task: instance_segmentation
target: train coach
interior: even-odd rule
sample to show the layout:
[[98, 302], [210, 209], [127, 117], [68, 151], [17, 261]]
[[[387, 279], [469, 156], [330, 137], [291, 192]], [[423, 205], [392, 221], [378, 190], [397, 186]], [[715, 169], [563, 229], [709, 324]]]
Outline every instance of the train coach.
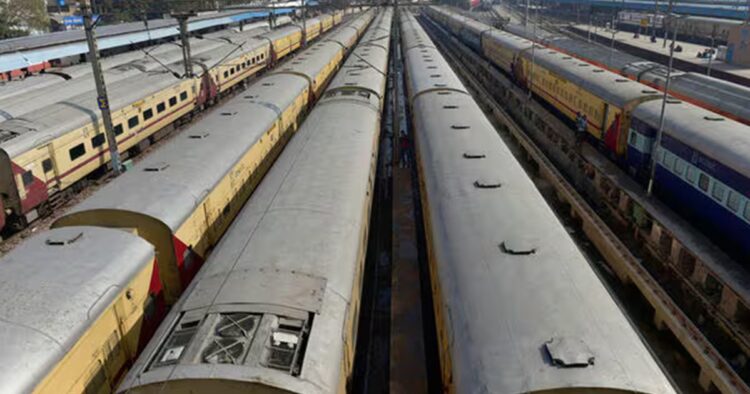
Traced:
[[[22, 228], [39, 216], [46, 214], [57, 197], [62, 198], [82, 185], [80, 181], [109, 164], [109, 151], [102, 124], [99, 119], [98, 103], [92, 93], [84, 93], [40, 109], [19, 119], [13, 119], [0, 123], [0, 205], [3, 209], [1, 224]], [[121, 80], [111, 85], [109, 90], [115, 136], [120, 152], [136, 149], [156, 137], [160, 131], [191, 116], [250, 77], [267, 68], [301, 46], [302, 40], [312, 40], [328, 29], [322, 20], [326, 17], [319, 17], [309, 20], [306, 30], [297, 25], [280, 28], [256, 39], [250, 38], [239, 46], [217, 50], [211, 56], [198, 56], [194, 58], [198, 75], [194, 78], [176, 79], [171, 72], [160, 70]]]
[[386, 8], [374, 21], [310, 115], [271, 169], [180, 301], [170, 313], [119, 389], [121, 393], [200, 392], [242, 393], [250, 392], [319, 393], [345, 393], [352, 370], [376, 164], [382, 108], [385, 93], [392, 11]]
[[662, 97], [658, 91], [555, 50], [532, 44], [529, 40], [507, 33], [500, 32], [471, 19], [431, 6], [427, 13], [450, 28], [452, 32], [486, 56], [491, 61], [510, 75], [522, 86], [530, 90], [570, 121], [575, 121], [578, 114], [585, 114], [588, 120], [587, 131], [595, 139], [599, 141], [619, 158], [624, 158], [627, 148], [629, 121], [633, 110], [640, 103]]
[[[49, 74], [43, 74], [27, 80], [8, 83], [13, 88], [15, 95], [6, 94], [0, 101], [0, 120], [8, 120], [26, 115], [51, 105], [82, 94], [95, 95], [95, 87], [89, 63], [73, 67], [84, 68], [90, 72], [81, 75], [81, 71], [64, 68]], [[107, 58], [101, 60], [104, 78], [111, 89], [112, 97], [120, 92], [114, 89], [115, 83], [121, 80], [146, 74], [150, 71], [165, 69], [180, 74], [184, 72], [182, 48], [175, 45], [161, 45], [143, 52], [139, 50]], [[261, 22], [246, 25], [243, 32], [231, 30], [190, 38], [191, 57], [200, 63], [217, 64], [231, 52], [236, 52], [239, 45], [250, 45], [256, 36], [267, 36], [271, 32], [267, 27], [269, 22]], [[276, 26], [284, 26], [291, 22], [288, 17], [281, 17]], [[38, 79], [51, 79], [51, 81], [33, 83]], [[35, 85], [26, 87], [25, 82]], [[122, 85], [118, 85], [117, 89], [121, 89]]]
[[[656, 194], [678, 212], [691, 221], [746, 268], [746, 256], [750, 255], [750, 190], [748, 184], [750, 157], [741, 150], [750, 147], [750, 127], [692, 104], [669, 97], [664, 118], [663, 156], [653, 161], [652, 156], [661, 113], [662, 93], [594, 65], [580, 61], [555, 50], [538, 46], [532, 52], [530, 41], [507, 33], [486, 28], [477, 40], [463, 40], [469, 44], [480, 42], [479, 51], [492, 62], [517, 80], [521, 85], [531, 89], [538, 97], [568, 119], [574, 119], [579, 112], [588, 115], [588, 133], [596, 143], [605, 147], [606, 152], [635, 179], [644, 185], [648, 183], [654, 164]], [[461, 24], [466, 18], [435, 7], [426, 12], [461, 38], [479, 31], [475, 21], [463, 28]], [[680, 155], [679, 160], [671, 154]]]
[[712, 235], [715, 242], [731, 255], [740, 257], [739, 262], [746, 268], [750, 268], [746, 259], [750, 254], [750, 158], [750, 131], [747, 126], [688, 103], [668, 98], [662, 139], [656, 152], [656, 160], [651, 161], [662, 108], [662, 101], [647, 102], [641, 105], [633, 112], [633, 125], [628, 145], [628, 164], [631, 172], [643, 178], [650, 174], [654, 162], [654, 183], [655, 193], [670, 206], [707, 234]]
[[[508, 24], [503, 27], [508, 33], [529, 39], [534, 39], [546, 47], [556, 50], [663, 91], [667, 73], [667, 66], [622, 52], [613, 50], [608, 46], [588, 42], [547, 31], [542, 26], [537, 26], [533, 29], [520, 25]], [[676, 97], [743, 123], [750, 125], [750, 87], [744, 86], [717, 78], [694, 72], [685, 72], [673, 70], [670, 76], [670, 93]]]
[[7, 393], [82, 393], [86, 392], [109, 393], [122, 377], [143, 344], [143, 327], [155, 311], [146, 309], [150, 282], [156, 262], [155, 248], [140, 237], [120, 230], [91, 227], [70, 227], [52, 230], [31, 238], [3, 257], [0, 278], [0, 317], [0, 336], [3, 341], [4, 366], [0, 368], [0, 391]]
[[[304, 64], [265, 75], [244, 92], [193, 125], [55, 222], [52, 229], [29, 240], [30, 247], [18, 248], [0, 261], [0, 294], [8, 294], [0, 310], [0, 320], [12, 323], [0, 330], [0, 341], [8, 343], [27, 338], [27, 342], [17, 342], [19, 349], [30, 356], [7, 361], [0, 369], [0, 376], [13, 376], [17, 379], [0, 379], [0, 392], [80, 392], [82, 387], [93, 392], [110, 392], [136, 357], [201, 265], [209, 250], [215, 245], [298, 125], [310, 104], [313, 83], [321, 74], [332, 75], [347, 48], [341, 42], [359, 31], [341, 27], [326, 39], [310, 46], [301, 55], [313, 53]], [[21, 312], [32, 302], [37, 313]], [[368, 22], [372, 17], [370, 12], [357, 18]]]
[[606, 392], [675, 393], [674, 389], [656, 361], [518, 162], [412, 15], [404, 13], [401, 22], [409, 107], [414, 132], [435, 314], [443, 383], [446, 392], [471, 393], [527, 393], [531, 392], [594, 393]]

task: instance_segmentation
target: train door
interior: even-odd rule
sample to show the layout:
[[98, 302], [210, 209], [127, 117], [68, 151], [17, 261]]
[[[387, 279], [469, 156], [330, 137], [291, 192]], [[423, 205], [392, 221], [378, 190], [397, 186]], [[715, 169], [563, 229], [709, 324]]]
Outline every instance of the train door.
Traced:
[[54, 148], [51, 143], [46, 146], [47, 150], [47, 156], [41, 161], [41, 165], [43, 174], [40, 178], [46, 183], [48, 190], [59, 190], [59, 175], [58, 171], [57, 166], [55, 166], [56, 161], [55, 156], [55, 152]]

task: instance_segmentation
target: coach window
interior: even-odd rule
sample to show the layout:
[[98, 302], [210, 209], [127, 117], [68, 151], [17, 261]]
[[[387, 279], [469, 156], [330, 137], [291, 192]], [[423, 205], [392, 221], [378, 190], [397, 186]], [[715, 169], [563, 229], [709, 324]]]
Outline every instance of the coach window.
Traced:
[[156, 108], [157, 108], [157, 113], [161, 113], [165, 111], [166, 107], [165, 103], [163, 102], [161, 103], [159, 103]]
[[229, 72], [228, 71], [224, 71], [223, 76], [224, 78], [228, 78], [229, 74]]
[[120, 135], [123, 133], [123, 128], [122, 124], [116, 124], [118, 125], [114, 126], [114, 132], [115, 136], [119, 136]]
[[28, 187], [34, 181], [34, 177], [32, 172], [33, 171], [29, 170], [25, 172], [24, 172], [22, 176], [22, 180], [24, 187]]
[[137, 126], [138, 126], [139, 122], [138, 116], [133, 116], [135, 117], [131, 117], [128, 121], [128, 127], [132, 129], [133, 128]]
[[169, 103], [170, 107], [175, 106], [177, 104], [177, 100], [176, 95], [175, 97], [172, 97], [169, 99]]
[[231, 68], [230, 71], [230, 75], [234, 75], [235, 71], [234, 68]]
[[671, 170], [675, 168], [675, 163], [676, 159], [674, 155], [664, 152], [665, 157], [664, 160], [665, 167], [666, 167]]
[[738, 211], [740, 203], [740, 195], [736, 192], [729, 190], [728, 193], [727, 205], [730, 209], [731, 211], [736, 212]]
[[686, 175], [687, 180], [691, 183], [694, 183], [696, 179], [696, 171], [692, 166], [688, 166], [687, 168]]
[[750, 200], [746, 200], [745, 208], [744, 211], [743, 215], [746, 220], [750, 221]]
[[187, 92], [182, 92], [180, 95], [180, 99], [181, 101], [185, 101], [188, 97], [188, 96]]
[[45, 173], [49, 172], [53, 170], [53, 164], [51, 159], [45, 159], [42, 163], [43, 170]]
[[681, 176], [682, 176], [685, 171], [686, 163], [682, 160], [677, 158], [674, 169], [677, 174]]
[[706, 174], [702, 173], [699, 176], [699, 180], [698, 184], [701, 189], [705, 192], [709, 191], [708, 190], [709, 184], [709, 178]]
[[631, 146], [637, 147], [637, 132], [631, 129], [630, 134], [630, 141], [629, 141]]
[[725, 189], [724, 185], [717, 181], [714, 181], [712, 191], [712, 196], [718, 201], [723, 201], [725, 193]]
[[84, 155], [86, 151], [83, 143], [80, 144], [74, 147], [69, 150], [70, 160], [73, 161], [80, 157]]
[[148, 109], [143, 112], [143, 118], [145, 122], [153, 117], [153, 111], [152, 109]]
[[95, 136], [91, 138], [91, 143], [93, 148], [96, 148], [104, 144], [105, 140], [105, 135], [102, 133], [100, 133]]

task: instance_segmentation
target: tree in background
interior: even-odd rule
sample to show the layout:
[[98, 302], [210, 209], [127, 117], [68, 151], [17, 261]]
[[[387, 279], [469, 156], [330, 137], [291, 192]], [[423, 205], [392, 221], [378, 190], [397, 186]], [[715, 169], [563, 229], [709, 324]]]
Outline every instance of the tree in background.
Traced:
[[49, 20], [46, 10], [46, 2], [43, 0], [0, 0], [0, 38], [8, 38], [27, 35], [32, 31], [46, 31], [49, 27]]

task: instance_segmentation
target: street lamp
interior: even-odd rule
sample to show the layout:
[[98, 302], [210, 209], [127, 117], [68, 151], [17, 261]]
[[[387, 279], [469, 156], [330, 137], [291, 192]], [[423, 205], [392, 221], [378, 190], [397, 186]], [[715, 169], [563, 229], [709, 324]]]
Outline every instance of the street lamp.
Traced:
[[647, 196], [651, 196], [653, 191], [653, 187], [657, 160], [663, 133], [666, 108], [669, 88], [673, 66], [674, 52], [676, 44], [676, 40], [679, 24], [678, 22], [686, 17], [685, 15], [675, 15], [670, 15], [672, 21], [674, 21], [672, 26], [673, 30], [672, 42], [670, 46], [670, 54], [663, 96], [659, 121], [659, 125], [652, 148], [650, 163], [651, 164], [649, 181], [647, 188]]

